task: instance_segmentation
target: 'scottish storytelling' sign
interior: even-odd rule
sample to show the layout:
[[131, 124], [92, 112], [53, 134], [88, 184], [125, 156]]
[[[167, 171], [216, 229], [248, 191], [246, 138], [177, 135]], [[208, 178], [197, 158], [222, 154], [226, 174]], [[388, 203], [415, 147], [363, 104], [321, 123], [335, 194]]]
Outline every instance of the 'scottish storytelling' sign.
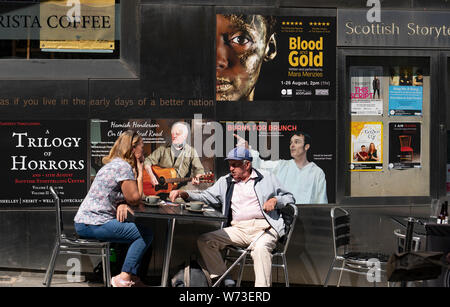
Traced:
[[376, 22], [370, 23], [367, 19], [367, 10], [359, 9], [338, 9], [338, 18], [339, 22], [338, 29], [337, 42], [338, 46], [360, 46], [364, 47], [371, 46], [383, 47], [396, 46], [421, 47], [450, 47], [450, 13], [443, 11], [397, 11], [383, 9], [381, 13], [381, 22]]

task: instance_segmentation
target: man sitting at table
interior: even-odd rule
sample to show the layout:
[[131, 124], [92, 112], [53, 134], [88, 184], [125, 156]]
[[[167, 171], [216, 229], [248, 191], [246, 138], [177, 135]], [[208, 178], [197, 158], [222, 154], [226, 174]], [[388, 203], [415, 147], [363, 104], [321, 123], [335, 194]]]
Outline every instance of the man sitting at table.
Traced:
[[[264, 234], [255, 242], [251, 255], [254, 261], [255, 281], [255, 287], [271, 286], [272, 262], [272, 251], [276, 246], [277, 240], [285, 234], [285, 228], [284, 221], [277, 209], [281, 209], [290, 203], [296, 203], [293, 195], [282, 188], [279, 182], [272, 173], [252, 168], [252, 157], [247, 149], [243, 147], [237, 147], [229, 152], [225, 160], [228, 160], [230, 173], [219, 178], [215, 184], [206, 190], [202, 191], [187, 191], [175, 190], [170, 193], [169, 198], [173, 201], [178, 197], [188, 200], [200, 201], [217, 208], [222, 208], [222, 213], [228, 217], [227, 227], [201, 235], [198, 239], [197, 243], [204, 262], [208, 271], [213, 279], [221, 276], [227, 269], [220, 253], [228, 244], [245, 248], [264, 230]], [[231, 285], [232, 280], [225, 278], [225, 286]]]

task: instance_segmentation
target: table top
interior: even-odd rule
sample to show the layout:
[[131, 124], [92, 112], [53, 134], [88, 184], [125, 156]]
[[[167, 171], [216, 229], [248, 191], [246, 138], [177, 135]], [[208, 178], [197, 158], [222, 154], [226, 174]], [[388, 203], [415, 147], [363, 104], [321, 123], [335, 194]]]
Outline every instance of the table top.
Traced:
[[[444, 232], [449, 232], [450, 228], [450, 224], [437, 224], [437, 222], [436, 218], [418, 218], [414, 217], [414, 228], [413, 232], [419, 235], [427, 235], [430, 233], [430, 229], [440, 229], [438, 230], [439, 232], [446, 231]], [[408, 217], [401, 216], [391, 216], [392, 219], [399, 224], [406, 228], [408, 223]]]
[[135, 218], [151, 218], [170, 219], [174, 218], [180, 220], [200, 221], [219, 222], [223, 222], [227, 221], [227, 217], [220, 212], [209, 207], [205, 208], [202, 212], [193, 212], [187, 209], [186, 207], [179, 204], [164, 204], [166, 205], [152, 206], [144, 205], [135, 210], [134, 214]]

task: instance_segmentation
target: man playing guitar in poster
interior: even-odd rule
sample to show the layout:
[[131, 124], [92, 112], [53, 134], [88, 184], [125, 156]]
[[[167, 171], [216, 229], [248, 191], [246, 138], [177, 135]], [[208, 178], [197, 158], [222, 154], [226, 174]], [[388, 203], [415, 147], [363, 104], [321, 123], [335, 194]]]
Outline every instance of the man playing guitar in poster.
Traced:
[[[144, 167], [149, 176], [144, 173], [144, 194], [149, 195], [159, 194], [157, 190], [160, 188], [160, 192], [169, 193], [173, 186], [165, 187], [161, 187], [161, 182], [157, 179], [161, 177], [167, 178], [168, 177], [172, 179], [177, 178], [185, 178], [190, 174], [192, 184], [197, 185], [200, 183], [200, 179], [205, 173], [204, 168], [195, 149], [186, 142], [187, 138], [189, 134], [189, 130], [186, 123], [182, 122], [177, 122], [172, 125], [171, 132], [171, 143], [159, 147], [146, 158], [144, 163]], [[156, 174], [157, 170], [161, 171], [161, 174]], [[180, 188], [176, 184], [175, 188]]]

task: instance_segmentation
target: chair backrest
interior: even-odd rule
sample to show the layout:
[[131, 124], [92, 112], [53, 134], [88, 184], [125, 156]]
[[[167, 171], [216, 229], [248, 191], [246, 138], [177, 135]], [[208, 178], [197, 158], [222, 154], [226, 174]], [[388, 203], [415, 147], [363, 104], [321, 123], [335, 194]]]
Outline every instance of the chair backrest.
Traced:
[[[333, 207], [330, 212], [331, 219], [332, 225], [333, 243], [335, 256], [341, 255], [348, 251], [348, 247], [350, 243], [350, 214], [346, 210], [337, 207]], [[339, 250], [342, 246], [343, 253], [339, 253]]]
[[[397, 242], [398, 252], [401, 253], [405, 251], [405, 242], [406, 234], [402, 233], [403, 232], [399, 229], [395, 229], [394, 232], [395, 237], [397, 238]], [[421, 238], [416, 236], [413, 236], [412, 239], [412, 250], [414, 251], [418, 251], [420, 248]]]
[[60, 237], [63, 231], [63, 227], [62, 214], [60, 203], [60, 199], [59, 197], [52, 186], [50, 186], [49, 189], [54, 199], [56, 212], [56, 237]]
[[411, 143], [411, 136], [409, 135], [401, 135], [399, 136], [400, 146], [403, 147], [409, 147]]
[[298, 214], [298, 209], [296, 205], [294, 204], [289, 204], [282, 209], [281, 210], [281, 217], [283, 218], [285, 226], [285, 235], [280, 240], [282, 245], [283, 243], [282, 253], [286, 253], [293, 233], [295, 224]]

